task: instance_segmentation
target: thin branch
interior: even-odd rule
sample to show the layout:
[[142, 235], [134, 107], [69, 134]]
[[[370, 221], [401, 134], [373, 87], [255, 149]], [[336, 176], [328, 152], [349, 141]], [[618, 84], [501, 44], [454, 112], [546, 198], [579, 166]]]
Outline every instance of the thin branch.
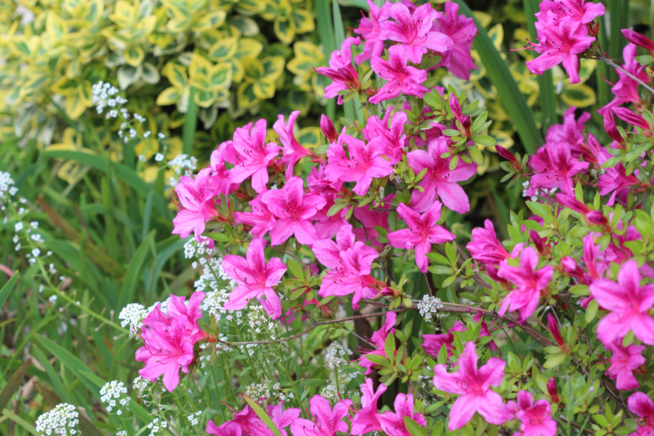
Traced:
[[272, 340], [241, 342], [230, 342], [217, 339], [217, 342], [230, 346], [253, 345], [261, 345], [292, 340], [302, 336], [319, 326], [323, 325], [336, 324], [357, 319], [370, 318], [378, 317], [393, 312], [397, 313], [407, 311], [409, 309], [399, 309], [360, 315], [315, 323], [302, 332], [289, 337]]
[[596, 59], [604, 62], [611, 66], [615, 69], [621, 72], [629, 77], [633, 80], [637, 82], [645, 88], [651, 93], [654, 94], [654, 89], [621, 67], [610, 59], [606, 57], [602, 52], [600, 55], [596, 57]]

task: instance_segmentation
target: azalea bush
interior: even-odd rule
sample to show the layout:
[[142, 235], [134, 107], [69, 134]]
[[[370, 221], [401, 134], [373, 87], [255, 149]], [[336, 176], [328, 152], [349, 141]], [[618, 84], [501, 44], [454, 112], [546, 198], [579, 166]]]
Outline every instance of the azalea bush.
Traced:
[[[539, 77], [565, 70], [571, 86], [585, 81], [582, 58], [595, 62], [617, 79], [609, 85], [613, 96], [598, 109], [602, 130], [591, 124], [591, 115], [571, 107], [547, 129], [544, 144], [529, 142], [529, 126], [517, 126], [525, 153], [497, 144], [488, 108], [472, 95], [440, 80], [447, 74], [466, 82], [482, 66], [476, 58], [494, 60], [478, 48], [493, 42], [463, 2], [445, 2], [442, 7], [408, 2], [368, 3], [369, 10], [316, 74], [330, 80], [324, 95], [345, 110], [339, 121], [322, 114], [319, 146], [309, 147], [298, 136], [298, 111], [279, 115], [273, 124], [262, 118], [236, 128], [231, 139], [218, 144], [204, 163], [184, 157], [174, 166], [157, 157], [157, 172], [170, 175], [172, 213], [155, 195], [165, 191], [158, 182], [142, 204], [138, 197], [118, 206], [121, 214], [106, 215], [108, 236], [95, 233], [96, 216], [78, 230], [45, 201], [18, 187], [26, 176], [0, 172], [0, 200], [14, 251], [26, 253], [29, 319], [44, 318], [25, 339], [25, 364], [14, 353], [4, 369], [16, 371], [0, 394], [0, 405], [6, 406], [27, 374], [32, 377], [5, 415], [14, 428], [37, 434], [195, 435], [316, 436], [383, 434], [390, 436], [463, 435], [647, 435], [654, 432], [654, 384], [650, 362], [654, 340], [654, 166], [650, 66], [654, 61], [654, 41], [625, 27], [620, 34], [627, 41], [620, 60], [610, 58], [602, 44], [606, 9], [600, 2], [543, 1], [530, 19], [536, 36], [523, 47], [532, 52], [524, 67]], [[474, 208], [468, 187], [485, 164], [489, 148], [499, 157], [504, 191], [521, 193], [525, 206], [507, 212], [507, 221], [486, 219], [468, 233], [462, 221]], [[136, 131], [142, 115], [133, 112], [123, 91], [104, 81], [91, 88], [97, 112], [121, 121], [124, 135], [165, 144], [167, 137]], [[142, 181], [107, 161], [100, 191], [84, 180], [108, 212], [114, 193], [127, 189], [111, 178], [122, 174], [130, 188], [142, 194]], [[112, 260], [113, 239], [122, 239], [132, 256], [126, 267]], [[154, 228], [143, 226], [139, 248], [125, 235], [138, 217], [148, 223], [154, 213]], [[37, 218], [48, 218], [77, 245], [59, 243]], [[505, 109], [529, 120], [515, 108], [530, 107], [521, 99], [504, 102]], [[3, 304], [20, 277], [16, 272], [0, 293]], [[491, 64], [497, 88], [506, 66]], [[22, 398], [48, 405], [21, 411]], [[82, 219], [98, 208], [83, 203]], [[157, 231], [167, 232], [167, 240], [155, 243]], [[166, 290], [155, 294], [161, 276]]]

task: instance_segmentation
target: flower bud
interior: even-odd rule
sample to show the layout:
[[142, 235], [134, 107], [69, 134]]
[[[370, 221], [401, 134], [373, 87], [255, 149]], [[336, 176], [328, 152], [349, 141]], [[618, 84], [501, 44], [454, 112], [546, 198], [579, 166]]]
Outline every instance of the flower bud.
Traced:
[[520, 167], [520, 163], [516, 157], [507, 149], [501, 146], [497, 145], [495, 146], [496, 150], [499, 156], [500, 156], [508, 160], [515, 169], [519, 169]]
[[338, 138], [338, 134], [333, 123], [330, 118], [323, 114], [321, 117], [320, 126], [323, 133], [327, 139], [330, 143], [334, 143]]
[[586, 214], [586, 221], [590, 224], [605, 226], [609, 223], [608, 219], [599, 211], [591, 211]]
[[556, 383], [554, 378], [553, 377], [548, 380], [548, 381], [546, 385], [547, 386], [548, 394], [549, 394], [552, 401], [552, 402], [557, 403], [560, 401], [557, 389]]
[[637, 114], [626, 108], [620, 107], [616, 107], [612, 110], [619, 118], [631, 125], [642, 129], [647, 131], [651, 131], [651, 127], [647, 121], [641, 116]]
[[561, 348], [565, 347], [566, 345], [562, 337], [560, 332], [558, 323], [556, 319], [552, 314], [548, 314], [548, 328], [553, 337], [557, 343]]
[[616, 125], [614, 115], [612, 111], [607, 111], [604, 116], [604, 127], [609, 137], [620, 144], [624, 147], [625, 140], [621, 135]]
[[546, 251], [549, 252], [549, 250], [547, 250], [546, 244], [546, 240], [541, 237], [538, 234], [535, 230], [531, 229], [530, 228], [529, 234], [530, 238], [534, 244], [534, 245], [540, 254], [546, 254]]
[[558, 192], [555, 196], [555, 200], [561, 205], [584, 215], [588, 214], [591, 211], [586, 205], [572, 197]]
[[650, 52], [650, 53], [654, 52], [654, 42], [648, 38], [632, 30], [628, 29], [622, 29], [622, 33], [627, 40], [631, 43], [644, 48]]

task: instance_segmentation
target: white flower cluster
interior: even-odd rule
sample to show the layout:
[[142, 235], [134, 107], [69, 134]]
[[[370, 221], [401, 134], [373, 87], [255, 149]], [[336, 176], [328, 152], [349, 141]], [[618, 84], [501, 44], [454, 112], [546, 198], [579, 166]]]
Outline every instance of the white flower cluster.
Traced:
[[187, 418], [190, 421], [191, 425], [195, 425], [194, 426], [199, 424], [199, 418], [202, 413], [201, 411], [196, 412], [196, 413], [188, 415]]
[[79, 422], [79, 413], [73, 405], [65, 403], [60, 403], [53, 409], [39, 416], [36, 422], [36, 429], [39, 433], [50, 436], [51, 435], [61, 436], [76, 435], [78, 432], [76, 428]]
[[290, 391], [287, 393], [282, 390], [281, 387], [280, 383], [275, 383], [272, 388], [272, 396], [277, 398], [280, 401], [286, 401], [287, 398], [292, 399], [294, 398], [294, 395], [292, 391]]
[[262, 399], [270, 397], [270, 392], [269, 387], [267, 383], [257, 384], [255, 383], [250, 385], [245, 388], [245, 394], [249, 397], [255, 399]]
[[225, 273], [222, 267], [222, 259], [218, 258], [201, 258], [200, 261], [203, 267], [203, 272], [194, 285], [196, 291], [205, 291], [206, 295], [200, 307], [203, 312], [208, 313], [220, 322], [223, 316], [230, 321], [235, 320], [238, 326], [242, 324], [242, 311], [229, 311], [223, 307], [227, 303], [229, 295], [236, 285]]
[[438, 297], [428, 295], [424, 295], [422, 301], [423, 302], [418, 303], [417, 307], [421, 316], [428, 322], [431, 322], [433, 317], [437, 317], [435, 318], [446, 316], [438, 312], [438, 310], [443, 308], [442, 302]]
[[122, 408], [127, 406], [130, 400], [126, 397], [127, 389], [123, 382], [114, 380], [107, 383], [100, 389], [101, 400], [106, 406], [107, 412], [111, 412], [115, 407], [117, 415], [122, 415], [123, 411]]
[[[198, 242], [194, 237], [185, 243], [184, 248], [185, 258], [190, 259], [197, 256], [199, 258], [216, 254], [218, 251], [217, 249], [213, 249], [208, 247], [206, 241]], [[194, 264], [194, 268], [197, 268], [197, 264]]]
[[251, 330], [258, 334], [265, 333], [270, 340], [276, 340], [276, 329], [279, 324], [275, 322], [268, 316], [263, 307], [264, 306], [251, 304], [249, 305], [248, 322]]
[[189, 175], [197, 169], [198, 162], [196, 158], [185, 154], [182, 154], [177, 156], [173, 159], [168, 162], [169, 167], [175, 174], [175, 176], [171, 177], [169, 181], [169, 186], [175, 186], [178, 182], [180, 176], [185, 175]]
[[142, 322], [147, 316], [149, 312], [143, 305], [136, 303], [130, 303], [121, 310], [118, 317], [121, 322], [121, 326], [125, 327], [129, 325], [129, 333], [130, 337], [136, 337], [141, 330]]
[[159, 418], [155, 418], [152, 422], [148, 424], [147, 428], [151, 431], [149, 435], [150, 436], [154, 436], [159, 432], [164, 429], [168, 428], [168, 423], [164, 419], [160, 420]]
[[118, 114], [116, 107], [121, 105], [127, 103], [127, 100], [117, 95], [120, 90], [109, 83], [105, 83], [101, 81], [92, 86], [92, 103], [96, 108], [98, 114], [102, 114], [105, 108], [111, 108], [107, 114], [107, 119], [112, 118], [116, 118]]
[[331, 370], [337, 370], [343, 367], [348, 365], [347, 356], [352, 356], [352, 351], [348, 349], [346, 350], [340, 343], [336, 342], [332, 342], [326, 350], [324, 358], [326, 367]]
[[151, 384], [150, 380], [144, 378], [140, 376], [138, 376], [133, 380], [132, 385], [133, 389], [137, 391], [139, 395], [143, 393]]
[[538, 196], [542, 194], [542, 196], [547, 195], [552, 195], [556, 193], [558, 189], [557, 187], [552, 188], [548, 190], [548, 189], [544, 188], [538, 189], [533, 189], [533, 193], [529, 191], [530, 185], [530, 181], [528, 180], [522, 183], [523, 188], [523, 194], [522, 192], [523, 197], [529, 197], [532, 193], [530, 201], [534, 202], [538, 201]]
[[330, 401], [336, 401], [338, 398], [339, 387], [342, 394], [347, 384], [358, 375], [358, 371], [344, 371], [349, 365], [348, 357], [352, 355], [352, 351], [344, 348], [341, 344], [333, 341], [325, 351], [324, 358], [325, 365], [332, 373], [332, 381], [326, 387], [321, 390], [321, 395]]
[[14, 181], [9, 173], [0, 171], [0, 204], [2, 204], [6, 198], [13, 196], [18, 192], [18, 188], [14, 186]]

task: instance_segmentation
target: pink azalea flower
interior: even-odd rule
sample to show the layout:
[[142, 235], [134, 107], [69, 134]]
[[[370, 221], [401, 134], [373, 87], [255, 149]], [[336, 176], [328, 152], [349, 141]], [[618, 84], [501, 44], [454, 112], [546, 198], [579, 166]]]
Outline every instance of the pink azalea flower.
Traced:
[[373, 56], [371, 62], [371, 66], [375, 73], [387, 81], [369, 101], [374, 105], [386, 100], [391, 100], [401, 95], [413, 95], [422, 98], [429, 90], [421, 84], [427, 79], [427, 72], [411, 66], [407, 66], [408, 57], [409, 55], [406, 51], [405, 46], [399, 45], [395, 45], [389, 48], [389, 61], [385, 60], [378, 56]]
[[[358, 240], [366, 242], [371, 241], [372, 245], [380, 248], [384, 245], [375, 240], [379, 235], [375, 227], [380, 227], [388, 230], [388, 210], [392, 204], [392, 200], [395, 198], [394, 194], [389, 194], [384, 198], [384, 202], [380, 205], [373, 204], [361, 207], [354, 208], [354, 217], [365, 227], [361, 228], [355, 228], [353, 231]], [[370, 207], [375, 205], [375, 209]]]
[[452, 357], [452, 350], [454, 342], [454, 332], [460, 332], [468, 330], [460, 321], [456, 321], [452, 327], [448, 331], [448, 333], [440, 334], [423, 334], [423, 347], [427, 353], [436, 358], [437, 358], [442, 347], [445, 345], [448, 357]]
[[237, 184], [241, 183], [252, 176], [252, 187], [258, 193], [266, 192], [266, 185], [269, 179], [267, 169], [270, 163], [277, 157], [279, 149], [275, 143], [271, 143], [265, 144], [267, 123], [265, 119], [260, 119], [255, 124], [249, 123], [244, 126], [235, 130], [233, 142], [234, 153], [229, 153], [226, 157], [227, 161], [235, 166], [230, 171], [230, 181]]
[[641, 355], [646, 347], [642, 346], [630, 345], [625, 348], [619, 341], [605, 345], [613, 353], [610, 359], [611, 364], [607, 373], [613, 381], [617, 379], [616, 388], [620, 390], [632, 390], [640, 386], [632, 372], [646, 363], [646, 358]]
[[355, 242], [355, 237], [349, 224], [342, 227], [336, 236], [336, 242], [329, 240], [317, 241], [312, 248], [315, 255], [319, 262], [328, 268], [331, 268], [323, 279], [319, 293], [322, 298], [332, 295], [341, 297], [346, 295], [353, 294], [353, 307], [356, 309], [361, 298], [372, 298], [378, 293], [370, 287], [376, 280], [370, 276], [372, 263], [379, 253], [373, 248], [367, 246], [362, 242]]
[[209, 420], [206, 427], [206, 433], [216, 436], [241, 436], [242, 434], [241, 426], [236, 423], [232, 421], [228, 421], [219, 426], [216, 425], [213, 420]]
[[[344, 128], [336, 143], [332, 144], [327, 152], [328, 163], [325, 169], [325, 173], [328, 178], [332, 180], [341, 180], [347, 182], [357, 182], [352, 192], [362, 196], [367, 193], [374, 178], [382, 178], [390, 175], [393, 171], [391, 163], [387, 160], [383, 158], [381, 150], [371, 144], [346, 134]], [[347, 156], [344, 149], [344, 145], [348, 145], [349, 156]]]
[[338, 96], [338, 105], [343, 103], [342, 96], [338, 94], [341, 90], [355, 89], [359, 86], [358, 75], [352, 63], [351, 45], [360, 45], [361, 39], [358, 37], [348, 37], [343, 42], [340, 49], [332, 52], [329, 62], [329, 67], [324, 67], [314, 68], [317, 73], [332, 79], [333, 83], [326, 87], [324, 97], [330, 99]]
[[401, 43], [405, 51], [407, 59], [416, 64], [420, 63], [423, 55], [429, 50], [440, 53], [444, 53], [452, 49], [453, 43], [452, 39], [443, 33], [432, 30], [432, 26], [439, 13], [434, 10], [430, 4], [424, 4], [411, 11], [403, 3], [396, 3], [389, 6], [389, 14], [395, 21], [388, 20], [383, 22], [380, 27], [383, 36], [387, 39]]
[[516, 417], [521, 422], [520, 427], [520, 432], [515, 432], [514, 436], [518, 435], [525, 436], [556, 436], [557, 432], [557, 423], [552, 417], [550, 403], [545, 399], [541, 399], [534, 402], [533, 395], [527, 391], [521, 390], [518, 394], [516, 408]]
[[363, 52], [355, 57], [355, 62], [359, 65], [363, 62], [370, 59], [374, 56], [380, 56], [384, 49], [384, 42], [386, 38], [382, 33], [380, 27], [380, 23], [384, 21], [388, 18], [389, 7], [389, 3], [385, 3], [381, 8], [375, 4], [374, 0], [368, 0], [370, 13], [369, 18], [364, 17], [360, 21], [359, 27], [353, 31], [364, 39], [365, 43]]
[[497, 238], [493, 224], [490, 220], [486, 219], [484, 224], [485, 228], [476, 228], [472, 230], [472, 241], [465, 246], [469, 251], [473, 259], [485, 264], [498, 265], [511, 256], [508, 252]]
[[307, 177], [307, 186], [313, 191], [320, 193], [326, 193], [337, 194], [341, 189], [344, 182], [340, 180], [335, 181], [328, 178], [325, 171], [325, 164], [321, 164], [316, 167], [312, 167], [308, 176]]
[[352, 400], [342, 400], [337, 403], [332, 411], [329, 401], [319, 395], [315, 395], [310, 401], [310, 410], [313, 420], [301, 418], [295, 419], [291, 425], [291, 432], [293, 436], [335, 436], [337, 432], [348, 432], [348, 426], [343, 420], [347, 415], [352, 404]]
[[467, 180], [477, 172], [477, 163], [465, 163], [460, 158], [455, 170], [450, 170], [450, 157], [443, 159], [441, 155], [449, 151], [446, 137], [441, 137], [430, 142], [427, 150], [414, 150], [407, 155], [407, 160], [412, 170], [417, 174], [424, 169], [428, 170], [418, 185], [424, 190], [413, 189], [410, 206], [418, 212], [425, 212], [439, 198], [449, 208], [458, 213], [467, 213], [470, 209], [470, 202], [463, 188], [457, 183]]
[[446, 2], [444, 5], [444, 14], [440, 14], [434, 23], [432, 29], [448, 36], [452, 39], [453, 43], [452, 49], [446, 52], [438, 66], [445, 67], [454, 75], [464, 80], [468, 81], [470, 77], [470, 71], [477, 68], [472, 58], [471, 51], [473, 40], [477, 33], [477, 29], [473, 19], [458, 14], [459, 5], [453, 2]]
[[390, 334], [396, 333], [394, 328], [397, 317], [396, 313], [392, 312], [386, 314], [385, 323], [378, 331], [374, 332], [371, 341], [377, 348], [373, 350], [361, 350], [362, 356], [359, 362], [359, 366], [367, 369], [365, 374], [368, 375], [372, 373], [372, 368], [376, 365], [365, 357], [370, 354], [385, 357], [386, 355], [384, 348], [386, 340]]
[[214, 198], [216, 192], [211, 185], [211, 169], [207, 168], [200, 171], [195, 178], [184, 176], [180, 177], [180, 181], [175, 187], [175, 191], [179, 200], [181, 207], [173, 221], [174, 227], [172, 234], [179, 234], [181, 238], [186, 238], [193, 232], [197, 241], [201, 241], [205, 238], [200, 237], [206, 228], [206, 223], [218, 214]]
[[163, 374], [163, 384], [170, 393], [179, 385], [179, 370], [189, 374], [189, 366], [194, 360], [194, 347], [195, 343], [206, 337], [206, 333], [200, 329], [197, 322], [203, 316], [199, 306], [205, 296], [205, 292], [196, 292], [190, 297], [188, 308], [184, 303], [185, 297], [171, 296], [168, 301], [167, 313], [162, 313], [160, 303], [155, 308], [144, 320], [140, 335], [143, 341], [143, 346], [136, 351], [135, 357], [137, 361], [146, 363], [145, 367], [138, 371], [141, 376], [153, 382]]
[[470, 208], [469, 200], [464, 190], [457, 182], [468, 180], [476, 173], [477, 167], [475, 163], [466, 163], [460, 159], [455, 170], [449, 170], [450, 157], [444, 159], [439, 156], [449, 151], [446, 137], [441, 137], [430, 142], [427, 151], [418, 149], [410, 152], [407, 156], [408, 163], [412, 170], [417, 174], [424, 169], [428, 170], [418, 185], [424, 189], [421, 193], [418, 189], [413, 189], [410, 207], [419, 212], [423, 212], [430, 208], [438, 198], [450, 209], [462, 214], [467, 213]]
[[520, 267], [513, 267], [509, 265], [507, 260], [502, 261], [499, 269], [498, 276], [507, 280], [519, 288], [510, 292], [505, 298], [499, 311], [499, 315], [503, 316], [507, 309], [512, 311], [519, 310], [519, 319], [523, 321], [533, 314], [538, 306], [540, 295], [540, 291], [546, 289], [552, 278], [554, 271], [552, 265], [547, 265], [540, 269], [536, 270], [539, 259], [537, 251], [532, 247], [525, 247], [520, 254]]
[[258, 299], [270, 317], [277, 320], [281, 315], [281, 300], [272, 287], [277, 285], [287, 268], [279, 258], [272, 258], [266, 265], [264, 251], [266, 243], [264, 239], [254, 239], [248, 247], [245, 258], [235, 255], [225, 255], [222, 266], [225, 273], [239, 285], [229, 294], [229, 302], [223, 306], [228, 310], [241, 310], [254, 298]]
[[441, 210], [442, 204], [437, 201], [422, 215], [402, 203], [397, 207], [397, 213], [407, 224], [409, 228], [396, 231], [388, 234], [387, 236], [391, 245], [397, 248], [404, 249], [413, 249], [415, 253], [416, 264], [421, 272], [426, 273], [429, 265], [429, 261], [426, 254], [430, 252], [432, 244], [440, 244], [453, 240], [457, 237], [438, 224], [441, 214]]
[[312, 219], [316, 221], [314, 225], [318, 240], [330, 239], [338, 233], [339, 229], [348, 224], [346, 217], [349, 210], [349, 207], [342, 209], [332, 216], [327, 215], [332, 206], [335, 204], [336, 194], [330, 193], [323, 193], [322, 196], [326, 201], [326, 203], [321, 210], [320, 209]]
[[266, 233], [274, 228], [276, 220], [272, 213], [269, 210], [266, 204], [261, 201], [261, 194], [248, 203], [252, 207], [252, 212], [235, 212], [234, 217], [236, 222], [245, 224], [252, 227], [250, 233], [256, 238], [262, 238]]
[[[288, 435], [284, 429], [292, 424], [295, 420], [299, 418], [301, 411], [299, 408], [290, 408], [283, 411], [283, 401], [276, 405], [267, 405], [267, 412], [273, 422], [278, 428], [283, 436]], [[266, 429], [270, 434], [272, 436], [272, 432], [266, 426]], [[261, 436], [269, 436], [268, 434]]]
[[283, 148], [283, 157], [280, 162], [287, 167], [286, 174], [287, 179], [293, 176], [293, 167], [299, 160], [306, 156], [310, 156], [312, 153], [301, 145], [297, 140], [293, 132], [293, 127], [297, 118], [300, 114], [300, 111], [293, 111], [290, 115], [286, 124], [284, 121], [284, 115], [278, 115], [278, 119], [273, 126], [274, 131], [279, 135]]
[[611, 312], [600, 321], [597, 330], [598, 337], [606, 346], [617, 340], [621, 340], [629, 331], [633, 330], [635, 337], [648, 345], [654, 345], [654, 321], [648, 312], [654, 305], [654, 284], [640, 285], [641, 275], [636, 261], [630, 260], [623, 264], [618, 274], [618, 283], [605, 279], [595, 280], [590, 286], [590, 293], [602, 308]]
[[638, 420], [638, 430], [627, 436], [651, 436], [654, 432], [654, 401], [651, 400], [649, 396], [642, 392], [636, 392], [629, 397], [628, 402], [628, 406], [630, 411], [640, 417]]
[[580, 162], [571, 157], [570, 149], [565, 143], [548, 143], [538, 149], [537, 153], [530, 158], [529, 165], [535, 170], [536, 174], [532, 176], [530, 183], [531, 188], [542, 188], [551, 189], [556, 187], [566, 194], [570, 196], [574, 197], [572, 178], [579, 172], [588, 168], [589, 162]]
[[554, 1], [546, 0], [541, 3], [540, 6], [541, 13], [536, 15], [541, 15], [547, 11], [551, 11], [557, 15], [558, 19], [563, 19], [568, 17], [583, 24], [587, 24], [593, 21], [596, 17], [604, 15], [605, 11], [604, 5], [600, 3], [586, 2], [583, 0], [558, 0]]
[[[614, 107], [627, 103], [640, 104], [641, 100], [638, 90], [639, 83], [620, 70], [615, 70], [620, 80], [610, 89], [615, 98], [607, 105], [601, 108], [598, 112], [603, 116]], [[625, 46], [623, 53], [624, 64], [621, 67], [632, 76], [637, 78], [645, 83], [649, 83], [650, 79], [645, 71], [645, 66], [641, 66], [636, 60], [637, 52], [637, 46], [630, 43]]]
[[293, 235], [301, 245], [311, 245], [317, 238], [316, 232], [311, 219], [327, 202], [322, 196], [315, 194], [304, 195], [303, 180], [298, 177], [289, 178], [282, 189], [268, 191], [262, 195], [262, 201], [277, 219], [274, 228], [270, 231], [271, 239], [271, 245], [280, 245]]
[[404, 131], [404, 126], [408, 118], [406, 112], [402, 111], [394, 114], [391, 119], [390, 130], [388, 126], [388, 121], [393, 108], [389, 107], [386, 111], [384, 118], [380, 120], [377, 116], [372, 116], [368, 118], [366, 127], [363, 130], [364, 139], [369, 142], [371, 146], [373, 146], [382, 151], [385, 156], [389, 158], [391, 164], [395, 165], [402, 159], [402, 150], [404, 146], [406, 138]]
[[378, 418], [378, 409], [377, 404], [380, 397], [388, 388], [383, 384], [379, 384], [376, 393], [374, 390], [374, 384], [372, 379], [367, 378], [364, 384], [361, 385], [361, 391], [362, 395], [361, 400], [362, 408], [353, 416], [350, 433], [353, 435], [362, 435], [373, 432], [382, 430], [381, 424]]
[[502, 425], [508, 418], [501, 396], [489, 388], [493, 386], [498, 387], [502, 382], [504, 375], [505, 363], [502, 359], [493, 357], [489, 359], [487, 363], [478, 369], [478, 357], [474, 342], [467, 342], [458, 360], [458, 370], [451, 374], [447, 372], [447, 365], [439, 364], [434, 367], [434, 374], [433, 383], [438, 390], [452, 394], [461, 395], [454, 403], [449, 415], [448, 430], [453, 431], [462, 427], [471, 420], [476, 411], [489, 423], [496, 425]]
[[547, 133], [546, 142], [552, 142], [563, 143], [568, 146], [573, 157], [577, 158], [585, 153], [587, 148], [585, 144], [585, 138], [584, 134], [585, 124], [592, 116], [586, 111], [576, 121], [575, 116], [576, 107], [572, 106], [565, 112], [563, 124], [556, 124], [551, 126]]
[[411, 436], [411, 434], [407, 429], [404, 422], [404, 417], [406, 416], [412, 419], [422, 427], [426, 427], [427, 422], [422, 414], [414, 411], [414, 402], [413, 395], [400, 393], [396, 397], [394, 403], [394, 408], [395, 412], [387, 411], [383, 414], [378, 414], [378, 419], [384, 433], [389, 436]]
[[[633, 174], [627, 175], [624, 167], [621, 162], [610, 168], [605, 168], [598, 178], [598, 182], [599, 194], [602, 196], [612, 194], [607, 202], [607, 206], [614, 206], [617, 195], [624, 192], [628, 193], [631, 186], [637, 186], [641, 183], [637, 176]], [[598, 163], [601, 165], [613, 156], [603, 152], [598, 159]]]
[[535, 23], [538, 34], [539, 43], [532, 48], [541, 55], [535, 59], [527, 62], [526, 66], [532, 73], [540, 75], [545, 71], [561, 63], [570, 77], [571, 83], [580, 83], [578, 54], [582, 53], [590, 48], [596, 38], [588, 36], [587, 26], [578, 21], [571, 19], [561, 19], [551, 11], [539, 13], [539, 21]]
[[635, 113], [629, 109], [622, 107], [614, 107], [612, 110], [619, 118], [634, 127], [637, 127], [643, 130], [647, 131], [651, 131], [651, 126], [642, 116]]
[[233, 191], [238, 189], [238, 184], [232, 183], [230, 179], [230, 174], [225, 165], [226, 156], [235, 154], [232, 141], [226, 141], [219, 145], [217, 149], [213, 151], [210, 158], [211, 176], [211, 181], [217, 197], [221, 194], [228, 195]]

